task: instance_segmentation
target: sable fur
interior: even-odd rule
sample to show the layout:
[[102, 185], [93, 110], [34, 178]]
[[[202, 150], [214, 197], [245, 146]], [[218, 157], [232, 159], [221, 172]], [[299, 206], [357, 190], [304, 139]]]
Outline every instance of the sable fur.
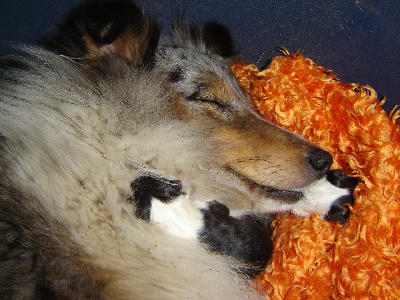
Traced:
[[[137, 217], [139, 208], [133, 201], [132, 183], [146, 173], [181, 182], [184, 196], [164, 207], [176, 218], [181, 205], [195, 213], [181, 216], [202, 226], [208, 220], [201, 215], [215, 200], [235, 218], [255, 211], [265, 216], [268, 212], [291, 211], [304, 216], [314, 212], [327, 217], [334, 199], [343, 196], [352, 202], [351, 190], [337, 188], [324, 178], [332, 162], [330, 154], [300, 137], [278, 127], [260, 117], [251, 105], [248, 95], [242, 90], [229, 70], [234, 52], [228, 38], [218, 45], [218, 36], [229, 32], [213, 22], [200, 26], [192, 26], [180, 21], [174, 23], [170, 35], [159, 40], [159, 25], [151, 18], [147, 18], [132, 1], [99, 1], [85, 3], [70, 14], [54, 35], [43, 41], [43, 47], [21, 47], [22, 54], [7, 61], [2, 69], [0, 88], [0, 129], [1, 181], [0, 225], [4, 237], [0, 245], [0, 294], [13, 299], [52, 297], [62, 299], [78, 298], [153, 299], [242, 299], [259, 297], [245, 277], [233, 271], [243, 268], [243, 261], [228, 251], [211, 248], [224, 254], [208, 251], [198, 238], [199, 230], [195, 231], [194, 238], [182, 238], [169, 233], [168, 222], [153, 224], [151, 216], [161, 217], [152, 207], [149, 223]], [[328, 188], [330, 192], [322, 202], [319, 196], [309, 198], [315, 186]], [[225, 212], [217, 221], [232, 220]], [[347, 212], [346, 203], [341, 203], [343, 210]], [[118, 9], [108, 9], [115, 4]]]
[[[4, 202], [3, 212], [11, 224], [9, 228], [19, 231], [36, 229], [40, 233], [52, 232], [45, 245], [65, 235], [66, 248], [77, 248], [79, 252], [69, 256], [69, 265], [81, 265], [79, 259], [75, 264], [76, 256], [90, 256], [90, 263], [102, 271], [94, 273], [112, 277], [112, 282], [101, 286], [103, 295], [110, 293], [117, 298], [125, 298], [133, 295], [140, 298], [174, 298], [178, 296], [200, 298], [207, 294], [202, 289], [206, 286], [212, 290], [211, 295], [223, 297], [226, 291], [232, 289], [231, 282], [240, 279], [229, 268], [222, 257], [212, 257], [195, 241], [182, 241], [178, 243], [150, 225], [134, 218], [134, 209], [126, 200], [131, 193], [130, 181], [141, 172], [134, 166], [124, 166], [119, 153], [128, 147], [133, 158], [141, 139], [154, 133], [147, 131], [141, 132], [138, 137], [127, 136], [116, 139], [112, 131], [135, 132], [137, 124], [131, 122], [114, 123], [118, 119], [129, 119], [124, 107], [136, 105], [136, 110], [140, 112], [140, 103], [110, 103], [105, 100], [112, 98], [124, 100], [130, 88], [135, 92], [138, 85], [150, 84], [148, 74], [142, 78], [136, 74], [134, 83], [124, 84], [120, 78], [115, 90], [110, 90], [110, 84], [102, 86], [100, 81], [95, 87], [88, 77], [69, 76], [59, 80], [60, 70], [65, 74], [76, 74], [78, 64], [40, 50], [35, 50], [33, 66], [35, 72], [18, 71], [19, 86], [8, 85], [2, 90], [10, 93], [17, 88], [20, 99], [31, 99], [18, 102], [18, 112], [11, 106], [3, 115], [7, 121], [2, 123], [2, 133], [7, 136], [7, 144], [2, 147], [13, 148], [12, 152], [3, 152], [2, 176], [6, 182], [11, 178], [13, 182], [7, 184], [7, 192], [13, 196], [9, 201], [15, 201], [17, 190], [29, 195], [22, 205], [29, 211], [25, 213], [19, 207]], [[30, 277], [26, 293], [34, 294], [42, 282], [47, 283], [56, 275], [49, 271], [42, 280], [34, 276], [35, 266], [23, 271], [23, 276]], [[146, 126], [146, 122], [158, 123], [156, 113], [160, 108], [160, 101], [168, 96], [160, 85], [155, 85], [145, 99], [156, 96], [158, 105], [151, 114], [154, 119], [144, 118], [141, 126]], [[167, 123], [163, 131], [157, 130], [157, 143], [172, 140], [168, 135], [182, 129], [181, 124]], [[63, 251], [50, 252], [49, 262], [57, 266], [55, 272], [68, 277], [63, 267], [57, 263], [65, 255]], [[10, 295], [18, 299], [21, 278], [17, 275], [15, 283], [4, 278], [2, 289], [10, 284]], [[63, 112], [40, 105], [40, 100], [50, 98], [67, 100], [53, 104], [63, 106]], [[43, 246], [33, 233], [28, 232], [28, 237], [33, 236], [36, 255], [40, 257]], [[46, 283], [45, 288], [62, 298], [69, 298], [68, 294]], [[35, 219], [45, 217], [52, 223], [60, 223], [59, 227], [53, 228], [46, 223], [37, 225]], [[26, 149], [30, 149], [29, 164], [19, 164], [15, 157], [25, 157]], [[76, 293], [87, 288], [86, 281], [81, 281], [75, 287]], [[95, 283], [96, 279], [91, 276], [92, 272], [80, 269], [84, 276]], [[23, 257], [32, 251], [22, 239]], [[63, 126], [64, 132], [58, 132], [55, 128], [59, 122], [73, 126]], [[165, 155], [169, 161], [173, 155], [164, 150], [156, 155]], [[10, 274], [6, 262], [0, 265], [5, 269], [2, 275]], [[38, 210], [38, 216], [30, 217], [32, 207]], [[238, 290], [240, 297], [247, 297], [248, 292]], [[97, 123], [98, 118], [108, 119], [108, 123]], [[42, 89], [43, 83], [51, 85], [52, 89]], [[204, 262], [213, 261], [212, 271]], [[14, 128], [25, 128], [22, 134], [16, 132]], [[84, 126], [73, 120], [87, 120]], [[218, 272], [226, 273], [227, 277], [219, 278]], [[27, 223], [22, 229], [19, 219]], [[71, 137], [71, 139], [60, 138], [60, 134]], [[103, 104], [100, 108], [96, 103], [95, 98]], [[201, 278], [196, 278], [197, 271], [203, 274]], [[84, 102], [88, 94], [92, 102]], [[34, 201], [35, 197], [42, 197], [41, 202]], [[54, 136], [52, 144], [45, 141]], [[152, 286], [156, 283], [160, 288], [155, 290]], [[171, 147], [175, 154], [179, 147]], [[191, 156], [190, 151], [180, 156]], [[52, 60], [50, 68], [45, 62]], [[23, 147], [10, 146], [22, 143]], [[168, 282], [174, 277], [173, 286]], [[36, 105], [32, 103], [32, 99], [37, 99]], [[13, 209], [19, 218], [14, 218]], [[101, 172], [106, 172], [107, 177], [102, 176]], [[186, 140], [190, 145], [194, 141]], [[39, 173], [33, 170], [45, 170]], [[124, 90], [119, 90], [120, 83]], [[85, 251], [80, 250], [83, 244]]]

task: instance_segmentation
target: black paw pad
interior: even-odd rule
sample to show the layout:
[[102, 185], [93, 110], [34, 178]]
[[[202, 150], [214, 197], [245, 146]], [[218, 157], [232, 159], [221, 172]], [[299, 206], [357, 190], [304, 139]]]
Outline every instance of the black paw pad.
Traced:
[[346, 176], [344, 171], [342, 170], [332, 170], [327, 173], [326, 177], [329, 182], [335, 186], [341, 188], [347, 189], [350, 191], [354, 191], [354, 190], [358, 183], [357, 179], [353, 177]]
[[184, 194], [182, 191], [182, 183], [178, 180], [172, 180], [160, 177], [154, 176], [156, 175], [146, 173], [141, 176], [131, 183], [131, 187], [134, 193], [133, 197], [129, 198], [131, 202], [135, 203], [136, 207], [136, 216], [141, 219], [148, 221], [150, 221], [151, 203], [151, 198], [156, 198], [163, 202], [169, 202], [179, 196]]
[[325, 219], [338, 223], [343, 224], [345, 223], [350, 215], [350, 208], [349, 206], [354, 204], [355, 200], [353, 192], [359, 181], [355, 178], [346, 176], [343, 170], [332, 170], [327, 173], [326, 177], [329, 182], [335, 186], [341, 188], [346, 189], [350, 192], [347, 196], [343, 196], [337, 199], [332, 205], [328, 213], [325, 217]]
[[350, 215], [350, 211], [349, 206], [350, 204], [354, 203], [354, 197], [350, 196], [346, 196], [340, 198], [334, 202], [325, 218], [326, 219], [336, 223], [345, 224], [345, 223]]

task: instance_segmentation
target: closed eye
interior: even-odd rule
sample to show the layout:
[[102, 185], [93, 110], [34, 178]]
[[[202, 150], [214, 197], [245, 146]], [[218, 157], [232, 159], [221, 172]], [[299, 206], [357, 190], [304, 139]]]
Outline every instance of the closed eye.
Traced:
[[224, 111], [225, 111], [231, 107], [228, 103], [225, 103], [217, 97], [210, 91], [208, 90], [204, 90], [200, 89], [191, 95], [186, 98], [187, 100], [192, 101], [203, 103], [209, 105], [214, 106], [214, 108]]

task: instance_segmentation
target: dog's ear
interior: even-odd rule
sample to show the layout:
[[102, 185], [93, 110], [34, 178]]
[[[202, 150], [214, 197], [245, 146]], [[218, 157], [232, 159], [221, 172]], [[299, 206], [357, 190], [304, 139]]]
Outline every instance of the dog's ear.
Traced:
[[127, 0], [103, 0], [86, 2], [72, 11], [67, 17], [64, 23], [58, 26], [57, 31], [53, 36], [43, 39], [41, 43], [44, 47], [54, 52], [78, 59], [85, 59], [91, 64], [95, 65], [101, 62], [105, 58], [111, 55], [119, 56], [138, 67], [151, 65], [159, 41], [160, 29], [157, 21], [144, 15], [143, 11], [131, 1]]
[[234, 48], [234, 43], [229, 30], [224, 26], [216, 22], [212, 21], [207, 22], [201, 25], [188, 23], [185, 18], [185, 14], [182, 12], [175, 17], [172, 22], [170, 35], [172, 44], [177, 47], [181, 47], [191, 49], [198, 51], [202, 51], [211, 52], [225, 58], [230, 58], [237, 54]]
[[236, 53], [234, 47], [234, 43], [229, 30], [224, 26], [216, 22], [210, 21], [199, 27], [198, 28], [198, 34], [200, 34], [201, 38], [204, 42], [207, 48], [217, 54], [223, 57], [232, 57]]

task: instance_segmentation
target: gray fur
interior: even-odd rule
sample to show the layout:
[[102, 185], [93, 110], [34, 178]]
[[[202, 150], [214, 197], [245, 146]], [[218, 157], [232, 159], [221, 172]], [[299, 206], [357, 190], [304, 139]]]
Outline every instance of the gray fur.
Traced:
[[[306, 205], [291, 205], [269, 195], [262, 186], [302, 191], [322, 176], [309, 165], [306, 154], [317, 148], [303, 139], [273, 125], [259, 117], [229, 70], [231, 58], [221, 57], [221, 49], [210, 47], [204, 38], [209, 27], [192, 29], [182, 24], [152, 52], [140, 49], [144, 56], [155, 51], [154, 58], [146, 56], [146, 62], [151, 61], [151, 66], [140, 67], [141, 57], [134, 57], [133, 63], [113, 51], [118, 48], [112, 44], [96, 52], [96, 62], [78, 58], [74, 59], [36, 47], [23, 49], [23, 57], [17, 58], [19, 68], [4, 68], [0, 85], [0, 205], [0, 296], [5, 299], [36, 299], [40, 298], [81, 299], [251, 299], [260, 298], [247, 280], [233, 271], [240, 262], [207, 251], [197, 240], [176, 237], [166, 234], [162, 227], [136, 219], [134, 207], [129, 199], [132, 195], [130, 184], [144, 172], [151, 172], [163, 177], [181, 180], [186, 197], [180, 200], [186, 205], [201, 208], [204, 201], [217, 200], [233, 209], [248, 211], [255, 207], [262, 213], [295, 209], [297, 214], [308, 215], [320, 199], [307, 199]], [[266, 143], [256, 151], [263, 151], [261, 157], [248, 152], [248, 143]], [[219, 130], [249, 138], [247, 142]], [[324, 216], [329, 206], [325, 209], [317, 212]], [[251, 176], [251, 184], [242, 177]], [[247, 166], [241, 174], [243, 162]], [[80, 50], [66, 53], [84, 53]]]
[[[204, 149], [202, 139], [169, 112], [170, 92], [147, 72], [143, 75], [121, 63], [118, 67], [119, 78], [96, 79], [95, 84], [76, 62], [38, 49], [28, 49], [30, 57], [26, 62], [28, 70], [13, 71], [12, 78], [18, 78], [18, 82], [5, 82], [1, 87], [2, 166], [1, 179], [5, 182], [1, 205], [3, 217], [2, 226], [10, 241], [3, 240], [2, 255], [10, 258], [1, 263], [2, 295], [9, 295], [14, 299], [28, 299], [33, 295], [41, 295], [37, 290], [41, 282], [46, 282], [46, 289], [62, 298], [69, 298], [70, 294], [64, 294], [63, 287], [52, 281], [57, 273], [68, 278], [67, 270], [75, 265], [83, 268], [75, 276], [82, 280], [72, 279], [77, 298], [85, 298], [85, 294], [80, 292], [89, 286], [84, 278], [89, 277], [90, 284], [96, 286], [91, 296], [97, 298], [96, 293], [112, 294], [117, 298], [161, 299], [192, 298], [232, 298], [243, 299], [252, 295], [222, 257], [211, 255], [195, 241], [176, 241], [165, 236], [163, 232], [135, 218], [133, 207], [125, 200], [131, 194], [129, 183], [144, 170], [157, 169], [160, 174], [174, 174], [194, 172], [198, 169], [198, 154], [195, 150], [203, 147], [206, 164], [213, 164], [210, 146]], [[40, 258], [47, 252], [46, 262], [41, 266], [16, 258], [14, 252], [24, 252], [20, 256], [26, 257], [29, 253]], [[16, 265], [21, 271], [10, 281], [10, 264]], [[47, 264], [58, 266], [52, 270], [48, 270]], [[64, 269], [62, 261], [67, 259], [69, 264]], [[12, 237], [22, 230], [25, 235]], [[105, 284], [103, 277], [112, 279]], [[86, 269], [83, 262], [90, 264]]]

